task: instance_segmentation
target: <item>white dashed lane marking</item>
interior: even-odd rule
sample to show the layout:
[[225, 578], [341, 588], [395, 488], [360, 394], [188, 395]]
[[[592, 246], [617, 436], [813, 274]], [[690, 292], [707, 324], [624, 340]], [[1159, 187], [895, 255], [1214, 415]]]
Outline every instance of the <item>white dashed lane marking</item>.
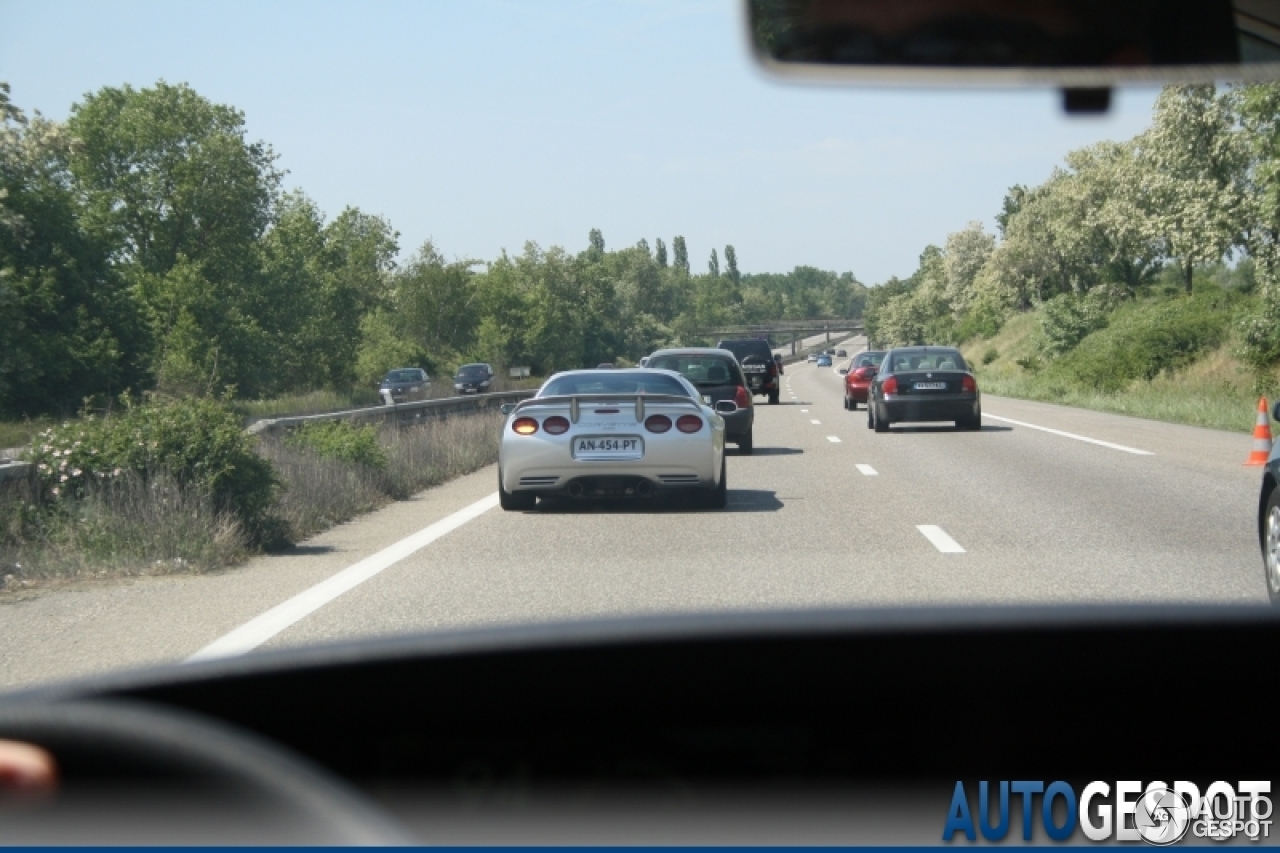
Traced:
[[857, 464], [856, 467], [859, 472], [865, 476], [878, 476], [878, 472], [870, 465], [866, 464]]
[[935, 525], [917, 525], [917, 529], [942, 553], [966, 553], [964, 549], [940, 527]]
[[811, 423], [815, 425], [820, 425], [822, 421], [815, 419], [811, 419]]
[[841, 439], [836, 436], [827, 436], [827, 440], [832, 443], [841, 443]]

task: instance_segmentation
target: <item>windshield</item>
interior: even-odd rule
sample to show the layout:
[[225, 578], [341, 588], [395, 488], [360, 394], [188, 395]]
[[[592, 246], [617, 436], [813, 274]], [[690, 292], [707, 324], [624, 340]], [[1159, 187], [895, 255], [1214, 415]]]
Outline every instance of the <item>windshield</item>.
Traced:
[[[437, 0], [429, 3], [1, 2], [0, 24], [0, 690], [202, 656], [231, 656], [459, 629], [724, 612], [1035, 605], [1260, 604], [1280, 596], [1280, 563], [1267, 569], [1268, 502], [1280, 474], [1269, 442], [1280, 375], [1280, 86], [1120, 87], [1105, 115], [1067, 116], [1058, 90], [779, 85], [749, 52], [742, 2]], [[547, 427], [530, 395], [697, 395], [651, 422], [644, 405], [585, 407]], [[888, 371], [964, 371], [968, 376], [911, 377], [887, 401], [877, 383], [826, 366], [839, 349], [838, 367], [886, 363]], [[669, 354], [635, 367], [653, 352], [724, 346], [738, 357]], [[726, 400], [707, 386], [742, 382]]]
[[669, 355], [656, 356], [650, 360], [647, 366], [653, 368], [672, 370], [679, 373], [691, 382], [710, 386], [735, 384], [737, 369], [725, 357], [701, 355]]
[[538, 392], [538, 397], [581, 394], [655, 394], [689, 396], [687, 388], [671, 376], [639, 371], [610, 371], [606, 373], [593, 372], [563, 375], [551, 379]]

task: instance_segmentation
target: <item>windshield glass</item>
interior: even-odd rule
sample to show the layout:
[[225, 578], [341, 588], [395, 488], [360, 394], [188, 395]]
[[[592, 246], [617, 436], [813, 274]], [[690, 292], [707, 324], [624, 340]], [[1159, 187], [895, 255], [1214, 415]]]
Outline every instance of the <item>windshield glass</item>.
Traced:
[[[465, 629], [724, 612], [1033, 605], [1263, 604], [1280, 597], [1280, 561], [1268, 569], [1268, 502], [1280, 474], [1269, 437], [1280, 380], [1280, 86], [1117, 87], [1105, 114], [1066, 115], [1061, 90], [781, 84], [762, 71], [747, 43], [743, 0], [325, 2], [2, 1], [0, 29], [0, 690], [159, 663]], [[516, 407], [537, 395], [694, 395], [650, 423], [643, 404], [553, 422]], [[966, 370], [970, 376], [913, 377], [887, 402], [875, 381], [826, 366], [837, 351], [836, 368], [886, 362], [889, 370]], [[723, 345], [739, 358], [667, 355], [640, 370], [643, 356]]]
[[587, 394], [656, 394], [689, 396], [687, 388], [671, 376], [639, 371], [607, 371], [564, 375], [552, 378], [538, 393], [539, 397], [562, 395]]
[[652, 357], [647, 366], [653, 368], [672, 370], [679, 373], [695, 384], [716, 385], [735, 384], [737, 370], [725, 357], [704, 355], [668, 355]]

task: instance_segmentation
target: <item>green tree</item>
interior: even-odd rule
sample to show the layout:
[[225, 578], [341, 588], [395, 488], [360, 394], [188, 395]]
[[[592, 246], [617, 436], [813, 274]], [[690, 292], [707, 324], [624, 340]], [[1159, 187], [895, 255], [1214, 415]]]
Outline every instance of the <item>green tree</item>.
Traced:
[[741, 278], [737, 263], [736, 251], [732, 245], [725, 246], [725, 258], [727, 275], [736, 287], [740, 286]]
[[681, 271], [687, 276], [690, 271], [689, 259], [685, 240], [683, 236], [677, 235], [673, 240], [673, 265], [676, 269]]
[[711, 277], [719, 277], [720, 273], [720, 265], [716, 249], [712, 248], [708, 264], [708, 272]]
[[655, 242], [656, 260], [657, 265], [661, 268], [667, 267], [668, 262], [666, 245], [661, 238], [657, 238]]

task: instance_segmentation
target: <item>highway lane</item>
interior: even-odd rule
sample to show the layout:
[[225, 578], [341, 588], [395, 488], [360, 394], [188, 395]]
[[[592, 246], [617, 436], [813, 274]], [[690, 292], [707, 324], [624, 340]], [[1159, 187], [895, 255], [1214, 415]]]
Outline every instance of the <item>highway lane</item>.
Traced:
[[[956, 433], [947, 426], [906, 426], [878, 436], [865, 427], [865, 413], [841, 409], [841, 376], [806, 364], [788, 369], [782, 406], [757, 405], [756, 455], [729, 458], [729, 510], [719, 513], [664, 508], [561, 505], [527, 513], [484, 512], [268, 638], [265, 647], [473, 625], [662, 612], [844, 605], [1046, 602], [1180, 601], [1253, 603], [1266, 601], [1253, 526], [1259, 473], [1241, 466], [1249, 437], [1020, 401], [985, 398], [984, 413], [1151, 452], [1145, 457], [990, 418], [980, 433]], [[206, 577], [147, 579], [50, 594], [0, 607], [0, 677], [11, 686], [150, 661], [182, 659], [278, 604], [493, 492], [494, 469], [487, 469], [319, 536], [295, 554], [258, 559], [243, 569]]]

